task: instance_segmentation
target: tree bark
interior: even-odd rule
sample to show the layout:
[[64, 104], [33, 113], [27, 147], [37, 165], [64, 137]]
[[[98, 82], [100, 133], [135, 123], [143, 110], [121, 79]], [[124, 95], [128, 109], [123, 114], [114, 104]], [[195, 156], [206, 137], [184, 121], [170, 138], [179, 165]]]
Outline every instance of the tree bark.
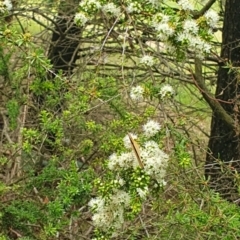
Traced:
[[48, 56], [53, 66], [53, 73], [59, 73], [60, 70], [65, 75], [71, 75], [76, 63], [78, 51], [80, 32], [81, 34], [81, 28], [77, 26], [74, 22], [74, 18], [79, 2], [80, 1], [71, 0], [69, 1], [61, 1], [55, 27], [55, 31], [52, 36], [51, 45], [49, 49]]
[[[227, 0], [225, 6], [222, 41], [221, 57], [222, 61], [219, 66], [216, 92], [215, 95], [215, 100], [219, 102], [228, 115], [230, 115], [234, 121], [234, 126], [229, 126], [216, 109], [213, 109], [210, 138], [208, 146], [209, 150], [206, 159], [205, 175], [209, 181], [210, 187], [219, 192], [222, 196], [231, 201], [235, 201], [238, 197], [237, 187], [233, 175], [236, 170], [239, 171], [240, 167], [240, 143], [239, 130], [240, 110], [240, 92], [238, 67], [240, 66], [240, 20], [239, 16], [240, 10], [240, 0]], [[224, 167], [221, 163], [221, 161], [227, 164]]]

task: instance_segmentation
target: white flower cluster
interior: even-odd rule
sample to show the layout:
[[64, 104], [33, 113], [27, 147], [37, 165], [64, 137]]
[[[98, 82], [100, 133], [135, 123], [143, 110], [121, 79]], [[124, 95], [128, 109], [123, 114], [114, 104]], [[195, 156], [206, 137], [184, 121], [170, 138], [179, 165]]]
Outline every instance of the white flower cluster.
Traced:
[[195, 35], [190, 34], [192, 33], [185, 32], [183, 32], [177, 35], [177, 41], [179, 42], [188, 44], [188, 46], [190, 50], [194, 50], [196, 51], [196, 55], [200, 58], [202, 58], [203, 55], [201, 54], [206, 53], [210, 53], [211, 47], [211, 45], [202, 39], [199, 36]]
[[199, 27], [196, 21], [191, 19], [187, 20], [183, 23], [183, 29], [184, 31], [178, 34], [176, 40], [179, 42], [183, 43], [188, 44], [188, 47], [192, 50], [196, 50], [197, 54], [202, 53], [200, 52], [209, 53], [211, 49], [211, 48], [210, 44], [209, 44], [198, 36]]
[[198, 33], [199, 27], [196, 22], [196, 21], [192, 19], [188, 19], [184, 22], [183, 27], [183, 29], [185, 33], [189, 33], [196, 34]]
[[[130, 139], [128, 135], [127, 135], [123, 138], [123, 142], [126, 149], [131, 149], [132, 147]], [[130, 133], [130, 134], [132, 138], [132, 139], [136, 140], [138, 137], [136, 134]]]
[[169, 156], [159, 148], [158, 144], [154, 141], [147, 141], [145, 143], [141, 153], [141, 157], [144, 165], [144, 171], [150, 176], [157, 181], [160, 185], [164, 185], [165, 183], [164, 179], [166, 174], [166, 169], [168, 164]]
[[92, 19], [92, 18], [97, 11], [101, 10], [106, 14], [107, 14], [118, 17], [121, 13], [121, 9], [118, 6], [111, 2], [104, 5], [102, 5], [100, 1], [94, 0], [84, 0], [79, 3], [80, 11], [81, 12], [76, 13], [74, 20], [75, 23], [80, 26], [84, 26], [88, 20]]
[[144, 95], [143, 97], [144, 92], [144, 88], [140, 86], [135, 86], [137, 87], [132, 87], [131, 91], [130, 92], [130, 96], [133, 101], [140, 101], [144, 99]]
[[179, 0], [178, 3], [178, 4], [183, 10], [188, 11], [194, 10], [194, 8], [192, 4], [189, 0]]
[[129, 13], [140, 13], [141, 9], [141, 4], [138, 2], [133, 2], [130, 0], [126, 2], [126, 11]]
[[143, 126], [144, 135], [149, 138], [155, 135], [160, 131], [161, 127], [159, 123], [153, 120], [150, 120], [144, 125]]
[[115, 229], [119, 229], [122, 225], [124, 222], [124, 209], [128, 207], [130, 204], [130, 195], [126, 192], [122, 190], [118, 190], [112, 195], [111, 195], [110, 199], [107, 201], [101, 197], [94, 198], [90, 200], [88, 204], [91, 209], [94, 213], [92, 217], [93, 224], [98, 228], [101, 228], [102, 230], [106, 230], [111, 227], [114, 227]]
[[79, 5], [80, 7], [84, 12], [88, 12], [93, 11], [93, 12], [99, 10], [101, 7], [101, 3], [99, 1], [95, 0], [82, 0]]
[[157, 35], [158, 37], [161, 41], [165, 41], [174, 34], [174, 28], [171, 26], [170, 21], [170, 17], [167, 15], [160, 13], [159, 13], [154, 16], [152, 21], [152, 25], [155, 29], [157, 31]]
[[0, 2], [0, 12], [5, 13], [7, 11], [11, 11], [13, 7], [12, 2], [11, 0], [5, 0], [2, 2]]
[[77, 13], [76, 14], [74, 20], [75, 23], [80, 26], [84, 26], [89, 19], [88, 18], [85, 13], [81, 12]]
[[[150, 140], [150, 141], [145, 142], [144, 146], [139, 148], [140, 152], [140, 156], [144, 167], [143, 169], [146, 174], [157, 181], [159, 185], [163, 185], [162, 186], [166, 184], [164, 180], [166, 173], [166, 169], [168, 165], [169, 156], [159, 148], [158, 144], [154, 141]], [[115, 154], [111, 155], [109, 159], [108, 166], [110, 170], [114, 171], [122, 169], [127, 169], [139, 167], [139, 164], [133, 152], [129, 152], [127, 153], [123, 153], [119, 156]], [[145, 187], [144, 189], [136, 189], [142, 199], [143, 198], [147, 195], [149, 189]]]
[[149, 193], [149, 190], [147, 186], [146, 185], [143, 189], [141, 188], [137, 188], [136, 190], [140, 198], [145, 199], [146, 198], [148, 193]]
[[[188, 50], [195, 51], [197, 56], [202, 59], [204, 55], [210, 53], [211, 45], [205, 41], [206, 37], [206, 34], [210, 36], [212, 34], [211, 30], [217, 27], [218, 22], [219, 18], [218, 14], [213, 10], [209, 10], [204, 14], [204, 18], [199, 19], [195, 20], [190, 18], [189, 16], [184, 19], [180, 21], [178, 17], [171, 15], [160, 13], [155, 14], [152, 18], [151, 25], [156, 31], [158, 39], [162, 42], [167, 43], [168, 46], [172, 45], [175, 47], [181, 47], [187, 51]], [[190, 11], [194, 10], [192, 3], [188, 0], [179, 0], [178, 2], [179, 8], [185, 11]], [[206, 21], [209, 29], [205, 26], [205, 32], [202, 37], [199, 30], [202, 27], [201, 22]]]
[[12, 2], [11, 0], [4, 0], [3, 2], [6, 7], [8, 11], [11, 11], [13, 7]]
[[211, 9], [207, 11], [204, 15], [206, 19], [209, 26], [213, 29], [217, 27], [219, 19], [219, 16], [216, 11], [215, 11]]
[[175, 92], [172, 86], [168, 84], [164, 85], [161, 89], [159, 93], [162, 99], [167, 99], [165, 98], [172, 97], [175, 93]]
[[102, 10], [104, 13], [112, 15], [118, 17], [120, 15], [121, 11], [120, 7], [117, 6], [113, 3], [108, 3], [104, 5], [103, 4]]
[[[132, 208], [132, 204], [137, 194], [142, 201], [146, 199], [150, 192], [149, 185], [149, 181], [145, 182], [148, 177], [157, 182], [159, 186], [165, 185], [164, 179], [166, 174], [166, 170], [168, 163], [169, 156], [161, 150], [156, 142], [148, 139], [143, 145], [137, 147], [142, 163], [143, 167], [139, 165], [139, 160], [134, 149], [136, 149], [136, 143], [132, 143], [131, 141], [137, 142], [137, 135], [133, 134], [129, 134], [123, 138], [124, 145], [128, 151], [120, 154], [113, 153], [109, 158], [108, 165], [109, 170], [117, 173], [114, 182], [116, 184], [112, 194], [111, 194], [106, 197], [101, 197], [93, 198], [88, 204], [93, 213], [92, 219], [94, 226], [103, 231], [107, 231], [111, 228], [114, 231], [121, 228], [125, 220], [126, 211], [128, 211]], [[139, 171], [139, 167], [141, 170], [140, 174], [137, 178], [142, 184], [135, 186], [135, 194], [132, 195], [133, 189], [128, 187], [135, 181], [127, 183], [125, 182], [129, 181], [124, 174], [121, 179], [122, 170], [129, 170], [129, 173], [136, 171], [135, 173]], [[150, 119], [143, 127], [144, 131], [144, 136], [148, 138], [155, 135], [160, 129], [160, 124]]]
[[150, 66], [150, 67], [154, 65], [154, 60], [152, 56], [146, 55], [142, 57], [140, 61], [140, 63], [144, 64], [145, 65]]
[[108, 164], [108, 168], [111, 170], [124, 169], [135, 168], [139, 167], [139, 163], [134, 154], [134, 152], [130, 151], [132, 152], [124, 152], [119, 155], [118, 155], [115, 153], [112, 154], [109, 158]]
[[[154, 175], [156, 179], [160, 180], [159, 179], [164, 177], [163, 170], [163, 165], [166, 165], [168, 157], [168, 155], [163, 152], [159, 147], [157, 143], [151, 140], [146, 142], [143, 147], [139, 147], [140, 155], [141, 159], [142, 157], [142, 162], [144, 166], [144, 169], [148, 175], [152, 176]], [[109, 158], [108, 164], [108, 168], [111, 170], [136, 168], [140, 166], [137, 158], [134, 152], [128, 134], [123, 139], [124, 145], [129, 151], [129, 149], [132, 151], [124, 152], [120, 154], [113, 153]], [[156, 135], [161, 129], [161, 127], [159, 123], [153, 120], [149, 120], [143, 127], [143, 135], [148, 139]], [[132, 139], [137, 140], [137, 135], [131, 134]]]

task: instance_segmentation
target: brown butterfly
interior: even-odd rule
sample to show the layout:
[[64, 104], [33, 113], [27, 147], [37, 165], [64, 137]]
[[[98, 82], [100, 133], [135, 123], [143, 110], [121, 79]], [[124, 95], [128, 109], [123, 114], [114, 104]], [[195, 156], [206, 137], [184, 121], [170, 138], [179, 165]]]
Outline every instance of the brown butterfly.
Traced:
[[144, 167], [143, 163], [141, 159], [139, 146], [137, 142], [132, 138], [131, 134], [128, 133], [128, 136], [130, 140], [132, 148], [138, 161], [140, 167], [143, 168], [144, 168]]

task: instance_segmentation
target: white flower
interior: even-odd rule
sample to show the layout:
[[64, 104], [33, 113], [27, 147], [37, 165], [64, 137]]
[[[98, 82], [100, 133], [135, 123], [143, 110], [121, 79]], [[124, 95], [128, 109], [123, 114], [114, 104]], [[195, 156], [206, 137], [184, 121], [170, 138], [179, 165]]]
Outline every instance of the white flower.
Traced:
[[182, 32], [178, 34], [176, 40], [180, 42], [184, 42], [187, 43], [191, 41], [194, 36], [191, 34], [187, 32]]
[[127, 5], [126, 9], [128, 13], [133, 13], [134, 12], [139, 13], [140, 11], [141, 5], [137, 2], [130, 2], [128, 6]]
[[167, 182], [164, 180], [162, 180], [162, 184], [160, 185], [165, 186], [166, 186]]
[[148, 187], [146, 186], [144, 189], [138, 188], [136, 190], [138, 194], [140, 197], [140, 198], [145, 199], [146, 199], [146, 197], [149, 191]]
[[170, 19], [171, 18], [167, 15], [160, 13], [158, 13], [154, 15], [152, 21], [152, 25], [155, 29], [156, 27], [159, 23], [168, 23]]
[[118, 161], [120, 168], [126, 169], [130, 168], [135, 165], [136, 160], [137, 161], [135, 157], [133, 152], [126, 152], [128, 153], [123, 153], [119, 156]]
[[189, 36], [189, 46], [191, 49], [192, 50], [194, 49], [198, 55], [199, 55], [199, 54], [203, 56], [203, 53], [210, 53], [211, 47], [211, 45], [205, 41], [203, 40], [198, 36], [191, 36], [191, 39]]
[[207, 22], [211, 28], [216, 28], [218, 24], [219, 18], [219, 16], [216, 11], [215, 11], [211, 9], [207, 11], [204, 15], [207, 21]]
[[203, 42], [203, 48], [202, 48], [204, 53], [210, 53], [212, 47], [211, 46], [211, 45], [206, 42]]
[[156, 133], [160, 131], [161, 127], [159, 123], [153, 120], [150, 120], [144, 125], [143, 126], [144, 135], [147, 137], [151, 137], [155, 135]]
[[[174, 29], [171, 27], [170, 26], [168, 23], [161, 23], [163, 22], [159, 23], [159, 24], [155, 26], [156, 31], [160, 33], [157, 34], [161, 34], [166, 36], [167, 37], [172, 36], [174, 33]], [[159, 35], [158, 37], [160, 38]]]
[[192, 4], [189, 0], [180, 0], [179, 2], [178, 0], [178, 5], [184, 10], [188, 11], [188, 10], [192, 11], [190, 10], [194, 10], [194, 8]]
[[74, 20], [75, 23], [81, 26], [84, 26], [89, 19], [87, 17], [84, 13], [80, 12], [78, 13], [76, 13]]
[[93, 225], [99, 228], [105, 229], [109, 228], [109, 227], [112, 223], [114, 218], [113, 213], [107, 209], [103, 209], [102, 211], [95, 213], [92, 217]]
[[208, 29], [207, 32], [209, 35], [213, 35], [214, 33], [212, 29]]
[[125, 184], [125, 180], [121, 178], [118, 178], [117, 180], [120, 186], [123, 186]]
[[154, 65], [154, 60], [152, 56], [146, 55], [141, 58], [140, 63], [144, 64], [151, 67], [152, 66]]
[[165, 176], [166, 172], [166, 168], [168, 164], [168, 162], [169, 156], [161, 150], [159, 148], [159, 150], [155, 152], [155, 154], [151, 157], [146, 158], [144, 162], [144, 169], [147, 174], [153, 177], [160, 179], [161, 178], [162, 180]]
[[104, 208], [105, 202], [105, 200], [104, 199], [100, 197], [95, 197], [97, 198], [93, 198], [89, 201], [88, 206], [95, 211], [100, 211]]
[[118, 16], [120, 15], [121, 11], [119, 7], [118, 7], [113, 3], [107, 3], [109, 4], [105, 4], [102, 8], [103, 12], [104, 12], [111, 15]]
[[167, 15], [163, 15], [165, 14], [157, 13], [159, 14], [155, 14], [152, 21], [152, 25], [155, 29], [157, 32], [157, 37], [163, 41], [165, 41], [171, 36], [174, 34], [174, 29], [170, 26], [169, 21], [170, 21], [170, 17]]
[[[130, 149], [132, 149], [132, 145], [130, 140], [129, 135], [126, 135], [123, 139], [124, 144], [125, 148]], [[131, 136], [135, 141], [138, 137], [136, 134], [130, 133]]]
[[126, 8], [127, 12], [130, 13], [135, 12], [139, 9], [136, 8], [134, 3], [130, 3]]
[[3, 2], [6, 7], [8, 11], [11, 11], [13, 7], [11, 0], [4, 0]]
[[[118, 190], [116, 193], [111, 196], [110, 201], [105, 204], [100, 210], [100, 208], [96, 210], [95, 211], [92, 217], [93, 225], [104, 230], [108, 229], [112, 226], [113, 228], [118, 229], [121, 227], [124, 222], [124, 207], [128, 207], [130, 203], [130, 196], [128, 193], [121, 190]], [[91, 206], [92, 205], [95, 204], [93, 200], [93, 204], [91, 202]]]
[[157, 166], [158, 164], [158, 167], [161, 166], [165, 165], [169, 157], [168, 156], [168, 155], [161, 150], [158, 145], [155, 141], [148, 141], [144, 144], [144, 148], [141, 153], [141, 157], [146, 167], [153, 168]]
[[119, 168], [119, 156], [115, 153], [113, 153], [113, 154], [109, 156], [108, 167], [110, 170], [115, 170], [113, 169]]
[[166, 174], [166, 170], [168, 163], [169, 156], [159, 148], [158, 144], [154, 141], [148, 141], [144, 144], [144, 148], [141, 151], [141, 158], [143, 162], [144, 166], [144, 170], [147, 174], [153, 178], [161, 185], [163, 185], [164, 178]]
[[95, 0], [84, 0], [80, 2], [79, 6], [86, 11], [91, 10], [96, 10], [101, 8], [101, 3], [99, 1]]
[[[113, 214], [114, 222], [112, 224], [113, 228], [118, 229], [120, 229], [121, 228], [123, 223], [124, 223], [124, 208], [119, 206], [118, 206], [117, 210], [115, 207], [113, 210]], [[113, 236], [116, 235], [114, 236], [118, 236], [116, 232], [114, 235], [111, 235]]]
[[159, 148], [158, 144], [154, 141], [151, 140], [144, 143], [144, 149], [149, 153], [154, 152], [152, 153], [156, 153], [159, 149]]
[[173, 87], [168, 84], [164, 85], [161, 89], [159, 93], [162, 99], [167, 98], [165, 97], [173, 96], [175, 92], [173, 88]]
[[197, 33], [199, 29], [199, 28], [195, 20], [186, 20], [183, 25], [184, 32], [190, 33], [188, 32], [190, 32], [194, 34], [198, 34]]
[[136, 163], [137, 159], [135, 157], [133, 152], [127, 152], [125, 153], [120, 153], [122, 154], [118, 156], [116, 153], [112, 154], [109, 158], [108, 164], [108, 168], [111, 170], [115, 170], [120, 168], [127, 169], [132, 167], [136, 165]]
[[[180, 42], [184, 42], [191, 51], [195, 51], [197, 56], [201, 58], [201, 60], [204, 56], [204, 54], [206, 54], [210, 53], [211, 47], [211, 45], [204, 40], [199, 37], [199, 36], [191, 34], [192, 33], [183, 32], [178, 34], [176, 40]], [[169, 86], [160, 91], [160, 96], [162, 93], [162, 98], [164, 98], [166, 96], [172, 96], [174, 93], [174, 91], [171, 86], [169, 87]], [[171, 87], [171, 90], [170, 88]]]
[[143, 93], [144, 95], [144, 88], [140, 86], [135, 86], [137, 87], [132, 87], [131, 91], [130, 92], [130, 96], [132, 100], [137, 101], [143, 100], [144, 98]]
[[128, 207], [130, 204], [130, 199], [131, 199], [129, 194], [126, 192], [122, 190], [119, 190], [111, 196], [111, 204], [115, 206], [114, 208], [117, 208], [119, 206], [123, 206]]

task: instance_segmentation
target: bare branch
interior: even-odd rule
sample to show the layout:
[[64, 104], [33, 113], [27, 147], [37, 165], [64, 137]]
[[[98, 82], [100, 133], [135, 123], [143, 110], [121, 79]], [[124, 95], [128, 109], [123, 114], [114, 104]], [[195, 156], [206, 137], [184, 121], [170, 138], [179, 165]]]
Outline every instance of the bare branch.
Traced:
[[217, 112], [218, 114], [226, 123], [231, 129], [235, 129], [235, 124], [234, 120], [225, 110], [221, 105], [219, 101], [215, 97], [208, 89], [202, 77], [202, 63], [200, 59], [196, 58], [195, 61], [195, 74], [193, 74], [193, 79], [194, 77], [195, 84], [200, 91], [202, 95], [213, 111]]
[[203, 7], [200, 11], [194, 12], [192, 13], [194, 18], [198, 18], [206, 13], [212, 6], [216, 1], [217, 0], [209, 0]]

